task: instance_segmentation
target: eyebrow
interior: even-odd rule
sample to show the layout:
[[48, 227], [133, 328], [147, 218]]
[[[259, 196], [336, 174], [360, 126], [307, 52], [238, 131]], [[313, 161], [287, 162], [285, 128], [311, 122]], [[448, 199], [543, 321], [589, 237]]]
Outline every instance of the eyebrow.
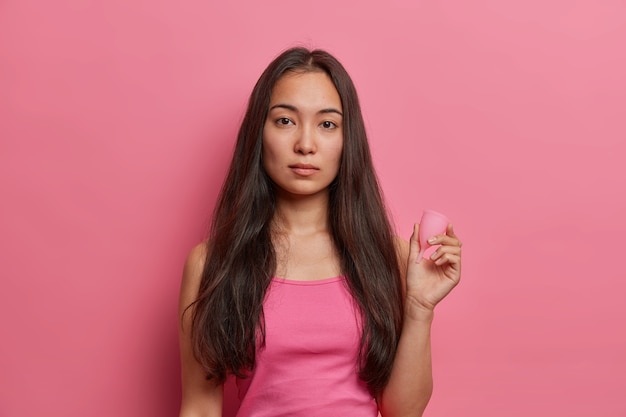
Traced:
[[[294, 112], [298, 112], [298, 110], [295, 106], [288, 104], [283, 104], [279, 103], [270, 107], [269, 111], [270, 111], [276, 108], [283, 108]], [[343, 117], [343, 114], [338, 109], [332, 108], [328, 108], [318, 111], [318, 114], [335, 113]]]

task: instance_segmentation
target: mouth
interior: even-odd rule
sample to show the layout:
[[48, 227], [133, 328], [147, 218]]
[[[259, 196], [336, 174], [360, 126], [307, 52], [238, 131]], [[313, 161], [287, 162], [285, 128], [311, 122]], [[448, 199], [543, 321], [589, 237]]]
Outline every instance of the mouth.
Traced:
[[291, 164], [293, 165], [289, 165], [289, 167], [296, 175], [301, 176], [309, 176], [314, 174], [319, 171], [319, 168], [313, 165], [307, 164]]

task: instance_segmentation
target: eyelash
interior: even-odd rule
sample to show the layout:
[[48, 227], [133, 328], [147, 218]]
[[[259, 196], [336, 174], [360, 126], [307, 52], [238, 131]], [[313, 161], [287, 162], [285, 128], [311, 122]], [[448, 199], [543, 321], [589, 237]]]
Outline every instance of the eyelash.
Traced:
[[[293, 124], [293, 121], [290, 119], [285, 117], [281, 117], [276, 120], [276, 123], [280, 125], [287, 126], [285, 125]], [[331, 121], [323, 121], [320, 125], [326, 129], [334, 129], [338, 127], [336, 123]], [[327, 126], [327, 124], [329, 124], [332, 126]]]

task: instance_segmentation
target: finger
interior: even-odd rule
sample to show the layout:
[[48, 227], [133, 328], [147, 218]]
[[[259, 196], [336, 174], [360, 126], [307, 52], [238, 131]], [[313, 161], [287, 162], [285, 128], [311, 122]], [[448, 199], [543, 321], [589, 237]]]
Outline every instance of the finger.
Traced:
[[454, 261], [460, 261], [461, 257], [460, 254], [454, 253], [438, 253], [436, 257], [435, 254], [431, 255], [430, 259], [438, 265]]
[[448, 245], [461, 247], [462, 244], [458, 237], [454, 233], [452, 228], [452, 224], [449, 224], [447, 229], [446, 234], [442, 234], [431, 237], [428, 241], [430, 245]]
[[413, 232], [409, 241], [409, 261], [412, 261], [418, 263], [420, 259], [419, 258], [420, 251], [419, 236], [419, 224], [415, 222]]
[[448, 254], [460, 256], [461, 254], [461, 248], [458, 246], [444, 246], [442, 245], [433, 252], [430, 257], [431, 260], [435, 260], [444, 255], [444, 254]]
[[446, 265], [450, 267], [456, 271], [460, 271], [461, 257], [458, 255], [446, 253], [434, 261], [434, 264], [441, 267]]
[[461, 241], [457, 238], [452, 237], [445, 235], [436, 235], [438, 236], [434, 236], [428, 240], [428, 243], [433, 246], [435, 245], [439, 245], [454, 246], [461, 247], [462, 245]]
[[446, 234], [448, 236], [454, 239], [458, 242], [458, 246], [462, 246], [462, 243], [454, 231], [453, 224], [451, 223], [449, 223], [447, 227]]

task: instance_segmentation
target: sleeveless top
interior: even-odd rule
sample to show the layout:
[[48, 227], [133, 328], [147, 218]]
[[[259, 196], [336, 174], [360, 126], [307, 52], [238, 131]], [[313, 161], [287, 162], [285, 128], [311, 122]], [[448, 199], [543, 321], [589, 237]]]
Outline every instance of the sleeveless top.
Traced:
[[241, 403], [237, 417], [275, 417], [280, 416], [301, 417], [330, 416], [353, 417], [374, 417], [378, 415], [377, 404], [369, 393], [366, 385], [358, 377], [358, 355], [362, 328], [360, 315], [345, 282], [345, 276], [312, 281], [299, 281], [274, 278], [269, 287], [263, 304], [266, 334], [264, 347], [257, 346], [255, 368], [246, 379], [236, 379]]

